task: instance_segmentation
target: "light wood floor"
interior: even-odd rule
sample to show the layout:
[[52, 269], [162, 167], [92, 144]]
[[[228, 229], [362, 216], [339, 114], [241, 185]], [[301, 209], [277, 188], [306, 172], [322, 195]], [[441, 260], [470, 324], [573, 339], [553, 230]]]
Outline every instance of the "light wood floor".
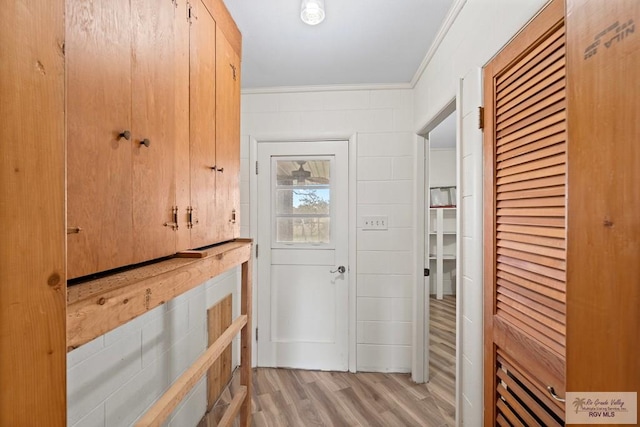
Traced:
[[456, 296], [444, 296], [443, 300], [437, 300], [434, 296], [430, 300], [430, 377], [427, 387], [432, 395], [449, 425], [455, 425], [455, 384], [456, 324], [455, 320], [456, 306]]
[[[412, 382], [409, 374], [361, 373], [326, 372], [263, 368], [255, 369], [253, 378], [254, 390], [252, 401], [253, 413], [252, 425], [257, 427], [268, 426], [290, 426], [295, 427], [318, 426], [454, 426], [455, 342], [455, 297], [447, 297], [440, 301], [431, 299], [431, 381], [427, 384], [419, 385]], [[223, 394], [214, 408], [201, 423], [199, 427], [215, 426], [238, 384], [236, 380]]]

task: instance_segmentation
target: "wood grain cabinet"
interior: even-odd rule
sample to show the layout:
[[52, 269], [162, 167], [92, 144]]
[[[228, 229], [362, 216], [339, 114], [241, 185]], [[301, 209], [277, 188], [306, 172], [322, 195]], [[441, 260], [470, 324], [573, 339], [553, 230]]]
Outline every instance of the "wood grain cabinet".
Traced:
[[[238, 32], [221, 0], [217, 0], [206, 6], [199, 0], [191, 4], [174, 0], [98, 0], [92, 1], [70, 0], [67, 4], [66, 44], [67, 138], [67, 210], [68, 276], [74, 278], [171, 255], [181, 250], [214, 244], [238, 237], [239, 185], [239, 51], [230, 46], [214, 18], [215, 13], [221, 14], [229, 27]], [[226, 68], [217, 66], [218, 62], [227, 64]]]
[[240, 60], [239, 53], [234, 50], [226, 36], [218, 26], [216, 34], [216, 82], [217, 86], [216, 97], [216, 151], [218, 171], [216, 186], [217, 204], [218, 211], [222, 213], [218, 223], [218, 237], [222, 240], [227, 240], [239, 237], [239, 211], [240, 197], [239, 193], [240, 155], [239, 149], [240, 133]]
[[191, 27], [190, 50], [190, 203], [180, 215], [186, 215], [186, 223], [191, 235], [183, 239], [193, 249], [217, 242], [227, 241], [239, 237], [240, 101], [240, 57], [216, 22], [212, 14], [215, 8], [199, 1], [190, 4]]

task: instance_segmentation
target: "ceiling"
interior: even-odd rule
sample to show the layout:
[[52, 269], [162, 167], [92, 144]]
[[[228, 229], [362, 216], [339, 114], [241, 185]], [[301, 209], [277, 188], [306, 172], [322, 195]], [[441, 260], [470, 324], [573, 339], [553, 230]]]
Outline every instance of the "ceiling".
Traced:
[[244, 89], [276, 87], [330, 85], [392, 84], [411, 82], [435, 38], [454, 0], [325, 0], [326, 19], [317, 26], [305, 25], [300, 18], [300, 0], [223, 0], [243, 35], [243, 70], [242, 85]]

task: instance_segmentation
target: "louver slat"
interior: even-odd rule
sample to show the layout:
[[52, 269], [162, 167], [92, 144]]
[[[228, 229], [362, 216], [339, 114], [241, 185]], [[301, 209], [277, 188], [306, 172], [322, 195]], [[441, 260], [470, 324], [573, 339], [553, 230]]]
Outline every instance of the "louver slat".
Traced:
[[[509, 150], [503, 150], [502, 154], [498, 154], [497, 159], [498, 162], [505, 162], [500, 165], [504, 168], [548, 156], [565, 152], [565, 144], [563, 143], [566, 139], [566, 135], [561, 130], [559, 126], [559, 132], [541, 140], [536, 141], [532, 143], [528, 143], [515, 147], [505, 147]], [[544, 151], [545, 148], [552, 151]], [[537, 157], [528, 157], [534, 155]]]
[[505, 164], [497, 173], [498, 178], [506, 176], [510, 176], [528, 171], [532, 171], [556, 165], [564, 165], [566, 161], [564, 153], [564, 148], [559, 143], [558, 146], [550, 147], [557, 149], [557, 148], [561, 149], [560, 154], [554, 155], [553, 150], [547, 149], [534, 152], [527, 156], [530, 158], [529, 162], [524, 164], [520, 163], [512, 166]]
[[[507, 407], [510, 412], [516, 411], [525, 422], [527, 426], [561, 426], [563, 424], [556, 413], [557, 407], [550, 401], [541, 400], [536, 394], [538, 387], [533, 386], [524, 376], [509, 364], [505, 363], [503, 357], [498, 357], [498, 366], [496, 370], [498, 396], [504, 400], [503, 405], [500, 409]], [[496, 418], [497, 423], [502, 415], [500, 411]]]
[[498, 231], [497, 238], [501, 240], [506, 240], [516, 242], [529, 243], [541, 246], [545, 246], [555, 248], [560, 248], [564, 249], [566, 242], [562, 239], [558, 239], [540, 236], [532, 233], [530, 234], [518, 234]]

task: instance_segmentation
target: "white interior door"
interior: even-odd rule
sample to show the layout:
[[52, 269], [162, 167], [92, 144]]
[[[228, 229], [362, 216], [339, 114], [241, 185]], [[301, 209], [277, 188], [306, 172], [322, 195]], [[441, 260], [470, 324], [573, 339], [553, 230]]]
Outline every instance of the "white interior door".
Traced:
[[267, 142], [258, 144], [258, 243], [259, 247], [257, 287], [258, 291], [258, 365], [263, 366], [344, 371], [348, 370], [348, 216], [348, 141], [324, 141], [320, 142]]

